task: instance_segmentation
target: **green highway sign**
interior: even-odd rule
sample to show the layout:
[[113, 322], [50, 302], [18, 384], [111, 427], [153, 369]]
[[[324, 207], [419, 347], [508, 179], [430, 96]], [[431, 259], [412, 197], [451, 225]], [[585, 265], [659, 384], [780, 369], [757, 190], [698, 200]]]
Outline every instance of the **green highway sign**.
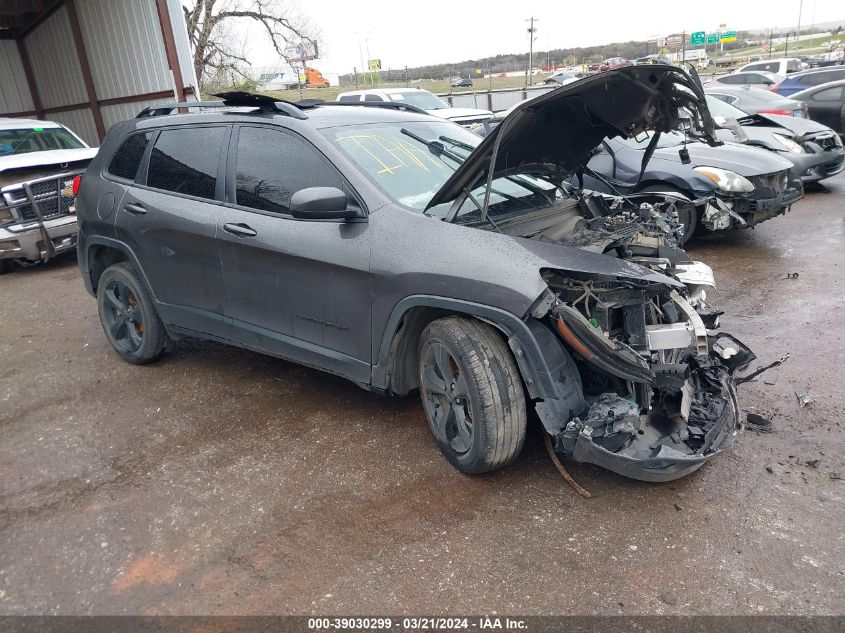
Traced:
[[700, 45], [705, 43], [705, 31], [695, 32], [691, 33], [690, 43], [694, 46], [696, 45]]
[[708, 44], [719, 43], [720, 39], [720, 34], [718, 33], [711, 33], [707, 35], [707, 37], [706, 41]]
[[736, 41], [737, 35], [735, 29], [730, 31], [726, 31], [722, 32], [720, 37], [720, 41], [725, 42], [729, 42]]

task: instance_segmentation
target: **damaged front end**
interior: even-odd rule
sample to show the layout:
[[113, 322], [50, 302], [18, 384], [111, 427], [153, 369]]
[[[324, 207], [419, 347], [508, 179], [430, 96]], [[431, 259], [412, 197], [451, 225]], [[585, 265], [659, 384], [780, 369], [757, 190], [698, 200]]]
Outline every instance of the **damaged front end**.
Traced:
[[567, 387], [559, 392], [559, 399], [537, 402], [536, 409], [546, 429], [554, 436], [556, 451], [578, 461], [596, 464], [628, 477], [646, 481], [666, 481], [685, 476], [731, 445], [741, 432], [740, 412], [736, 394], [735, 371], [755, 358], [754, 354], [738, 340], [715, 329], [717, 317], [703, 302], [696, 308], [671, 277], [663, 283], [576, 278], [557, 271], [545, 271], [551, 295], [544, 300], [548, 310], [542, 319], [558, 338], [562, 354], [555, 354], [557, 376]]

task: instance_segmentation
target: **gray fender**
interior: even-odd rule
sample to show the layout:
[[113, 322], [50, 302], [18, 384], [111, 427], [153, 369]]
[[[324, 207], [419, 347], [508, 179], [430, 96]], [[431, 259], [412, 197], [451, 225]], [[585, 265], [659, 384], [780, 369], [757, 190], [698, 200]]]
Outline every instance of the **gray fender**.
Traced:
[[[391, 348], [402, 319], [409, 310], [416, 307], [429, 307], [455, 313], [471, 315], [492, 325], [502, 332], [506, 338], [516, 360], [528, 393], [533, 398], [546, 400], [557, 399], [562, 395], [557, 378], [550, 367], [560, 363], [556, 351], [566, 354], [562, 346], [547, 327], [531, 317], [525, 320], [498, 308], [451, 298], [427, 295], [413, 295], [403, 299], [394, 307], [388, 320], [382, 337], [377, 359], [372, 371], [372, 384], [375, 389], [388, 390], [390, 377], [388, 373]], [[548, 334], [550, 338], [545, 338], [543, 332]], [[580, 389], [580, 378], [577, 383]]]
[[126, 243], [116, 239], [102, 236], [93, 236], [80, 243], [78, 253], [78, 261], [85, 285], [86, 289], [91, 295], [95, 295], [93, 284], [91, 277], [90, 260], [92, 247], [97, 246], [105, 246], [120, 251], [125, 255], [140, 277], [151, 297], [158, 303], [158, 302], [146, 275], [137, 258], [133, 251]]

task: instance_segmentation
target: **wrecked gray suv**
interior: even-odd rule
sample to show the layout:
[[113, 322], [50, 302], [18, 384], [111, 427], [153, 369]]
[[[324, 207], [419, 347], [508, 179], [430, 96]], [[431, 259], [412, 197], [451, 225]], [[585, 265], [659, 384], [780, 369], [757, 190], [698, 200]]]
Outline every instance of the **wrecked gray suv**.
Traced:
[[[513, 462], [523, 448], [529, 407], [534, 408], [559, 453], [642, 480], [661, 481], [684, 476], [733, 443], [741, 430], [733, 372], [754, 357], [739, 341], [718, 331], [719, 312], [705, 302], [713, 274], [675, 246], [679, 230], [671, 200], [617, 198], [583, 193], [565, 182], [604, 137], [677, 128], [679, 107], [695, 113], [687, 132], [714, 143], [713, 127], [699, 86], [676, 67], [648, 66], [611, 71], [547, 94], [517, 109], [486, 139], [403, 104], [279, 103], [268, 97], [228, 92], [219, 103], [159, 106], [111, 129], [79, 190], [79, 263], [87, 289], [96, 296], [104, 333], [118, 354], [132, 364], [159, 358], [168, 340], [189, 337], [212, 339], [284, 358], [345, 377], [370, 390], [393, 395], [419, 390], [428, 423], [444, 456], [463, 473], [483, 473]], [[179, 106], [199, 112], [169, 115]]]

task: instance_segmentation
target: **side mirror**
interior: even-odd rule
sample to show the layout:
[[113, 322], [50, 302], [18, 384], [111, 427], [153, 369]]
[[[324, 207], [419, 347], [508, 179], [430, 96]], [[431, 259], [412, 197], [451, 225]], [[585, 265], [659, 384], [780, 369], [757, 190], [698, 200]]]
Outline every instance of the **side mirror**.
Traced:
[[362, 216], [360, 210], [355, 206], [350, 206], [346, 193], [335, 187], [312, 187], [297, 191], [291, 196], [290, 208], [291, 214], [294, 218], [308, 220], [328, 220], [349, 219]]

